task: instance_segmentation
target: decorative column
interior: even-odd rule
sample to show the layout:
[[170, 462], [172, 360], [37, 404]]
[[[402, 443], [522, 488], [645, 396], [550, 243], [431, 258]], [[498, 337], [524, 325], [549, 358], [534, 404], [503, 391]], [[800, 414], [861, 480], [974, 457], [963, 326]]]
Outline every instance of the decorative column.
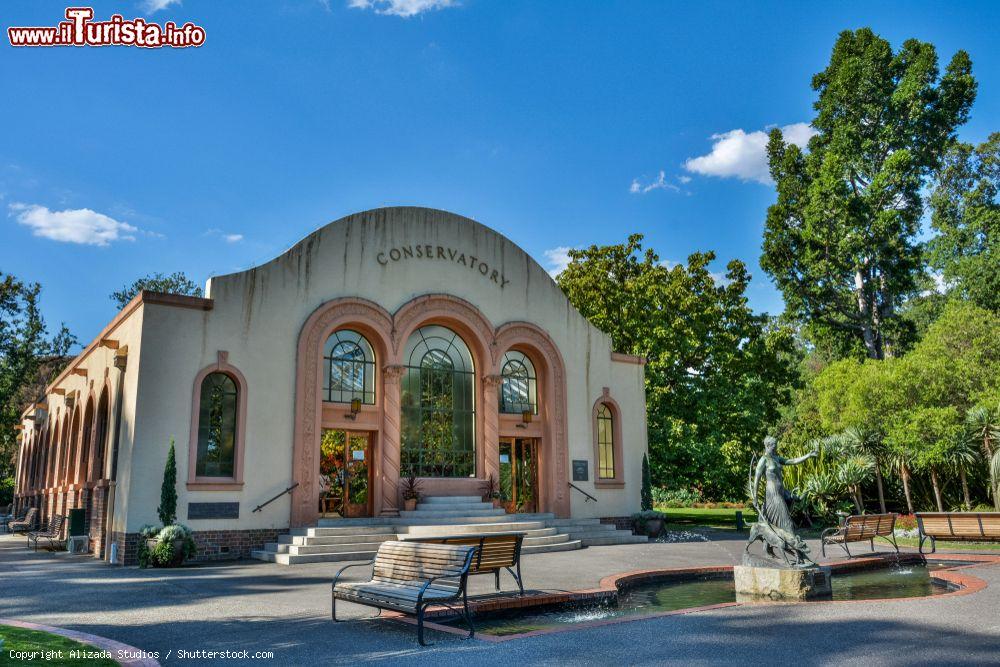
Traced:
[[498, 485], [499, 483], [499, 426], [498, 393], [502, 380], [502, 375], [488, 375], [483, 378], [484, 410], [484, 459], [484, 478], [488, 479], [491, 474]]
[[398, 516], [399, 510], [400, 451], [401, 445], [401, 394], [400, 379], [406, 367], [399, 365], [390, 365], [383, 368], [383, 422], [381, 431], [380, 456], [381, 482], [380, 486], [381, 500], [380, 516]]

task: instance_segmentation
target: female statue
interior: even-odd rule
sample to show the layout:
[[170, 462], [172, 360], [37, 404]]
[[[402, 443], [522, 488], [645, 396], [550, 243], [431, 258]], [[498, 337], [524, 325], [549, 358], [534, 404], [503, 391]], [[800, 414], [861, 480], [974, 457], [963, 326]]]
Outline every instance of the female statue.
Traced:
[[796, 465], [816, 456], [818, 452], [814, 451], [796, 458], [786, 459], [778, 455], [777, 448], [777, 440], [773, 437], [767, 437], [764, 441], [765, 450], [756, 467], [752, 488], [752, 492], [756, 495], [761, 475], [765, 477], [765, 494], [763, 510], [767, 521], [772, 526], [794, 534], [795, 527], [791, 517], [789, 505], [795, 497], [785, 489], [782, 476], [783, 466], [788, 465]]

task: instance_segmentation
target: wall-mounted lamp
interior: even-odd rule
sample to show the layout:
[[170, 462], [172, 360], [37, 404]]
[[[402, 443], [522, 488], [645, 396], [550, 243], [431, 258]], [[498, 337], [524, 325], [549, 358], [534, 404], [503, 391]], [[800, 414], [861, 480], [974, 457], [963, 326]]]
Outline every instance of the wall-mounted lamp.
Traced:
[[357, 416], [360, 412], [361, 408], [361, 400], [357, 398], [351, 399], [350, 408], [351, 412], [344, 416], [352, 420], [356, 420]]
[[527, 425], [531, 424], [532, 420], [533, 414], [531, 410], [524, 410], [521, 414], [522, 419], [521, 423], [516, 425], [519, 428], [527, 428]]

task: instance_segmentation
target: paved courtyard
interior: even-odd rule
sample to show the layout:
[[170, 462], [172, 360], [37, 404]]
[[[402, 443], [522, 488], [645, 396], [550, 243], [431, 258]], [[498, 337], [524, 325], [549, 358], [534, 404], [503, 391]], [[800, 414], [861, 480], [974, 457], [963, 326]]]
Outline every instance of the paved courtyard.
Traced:
[[[329, 620], [329, 585], [338, 563], [288, 566], [246, 562], [162, 570], [109, 567], [85, 557], [26, 551], [24, 538], [0, 535], [0, 616], [59, 626], [112, 638], [161, 655], [163, 664], [175, 663], [177, 650], [273, 651], [277, 662], [284, 665], [347, 664], [385, 661], [394, 664], [462, 664], [491, 665], [538, 664], [770, 664], [795, 663], [815, 665], [874, 664], [896, 665], [1000, 664], [1000, 565], [980, 566], [968, 572], [987, 581], [988, 587], [976, 594], [885, 602], [742, 606], [616, 624], [514, 640], [496, 644], [429, 631], [432, 648], [418, 647], [413, 626], [381, 618], [336, 624]], [[745, 539], [732, 533], [708, 533], [710, 541], [593, 547], [580, 551], [525, 556], [522, 567], [528, 589], [567, 591], [596, 587], [603, 576], [638, 569], [736, 563]], [[361, 619], [372, 615], [371, 609], [340, 603], [344, 615]], [[474, 577], [472, 591], [490, 592], [493, 577]]]

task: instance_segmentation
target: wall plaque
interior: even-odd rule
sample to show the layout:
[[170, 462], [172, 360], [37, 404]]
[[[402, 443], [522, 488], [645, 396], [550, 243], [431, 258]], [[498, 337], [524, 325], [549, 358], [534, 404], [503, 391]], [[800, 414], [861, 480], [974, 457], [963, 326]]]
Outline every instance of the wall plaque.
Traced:
[[187, 520], [226, 519], [239, 519], [239, 502], [192, 502], [188, 504]]
[[572, 471], [573, 481], [589, 481], [588, 462], [587, 460], [572, 460]]

